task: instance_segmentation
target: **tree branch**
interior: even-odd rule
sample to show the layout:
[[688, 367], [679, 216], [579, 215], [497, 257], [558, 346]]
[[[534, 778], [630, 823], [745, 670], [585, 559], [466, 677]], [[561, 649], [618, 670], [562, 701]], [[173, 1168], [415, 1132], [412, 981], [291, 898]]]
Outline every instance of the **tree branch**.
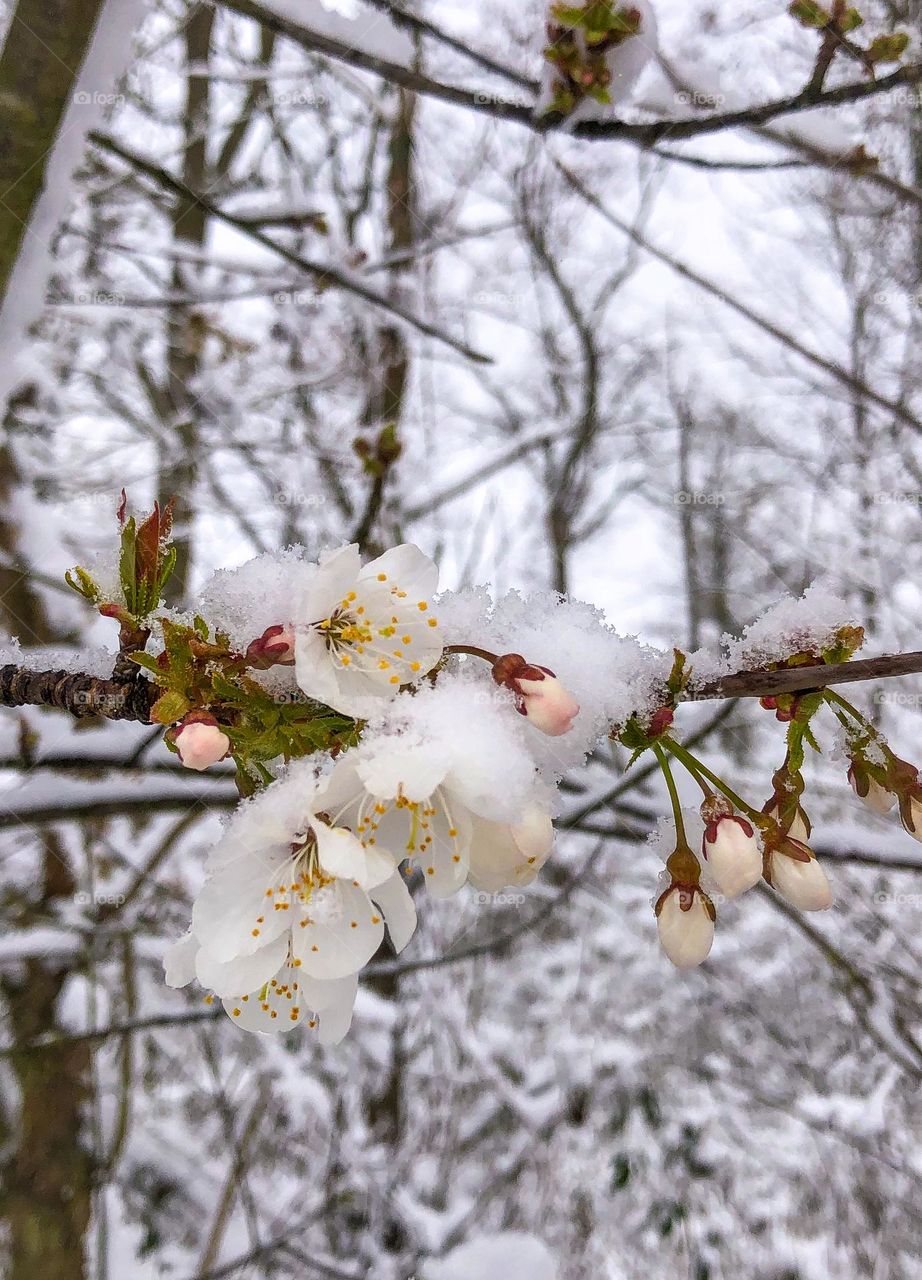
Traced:
[[121, 145], [112, 138], [95, 130], [87, 136], [100, 149], [118, 158], [174, 196], [190, 201], [206, 213], [232, 227], [317, 281], [319, 286], [336, 286], [391, 314], [424, 335], [444, 344], [478, 364], [491, 364], [493, 359], [450, 335], [436, 325], [413, 313], [398, 301], [385, 296], [348, 271], [333, 264], [316, 262], [288, 248], [267, 235], [245, 218], [227, 211], [202, 192], [194, 191], [167, 170]]
[[149, 724], [149, 710], [160, 691], [143, 678], [127, 681], [101, 678], [62, 670], [46, 671], [29, 670], [14, 664], [0, 666], [0, 706], [18, 707], [27, 705], [53, 707], [66, 711], [76, 718], [96, 716], [112, 720], [138, 721]]
[[[373, 73], [403, 88], [496, 118], [516, 122], [542, 134], [565, 127], [568, 121], [558, 116], [535, 116], [533, 103], [509, 102], [488, 91], [450, 85], [314, 31], [308, 26], [270, 10], [251, 0], [221, 0], [222, 7], [255, 21], [306, 49]], [[574, 136], [596, 140], [624, 139], [648, 148], [666, 138], [674, 140], [704, 135], [739, 126], [757, 126], [783, 115], [860, 100], [922, 80], [922, 62], [903, 65], [887, 76], [843, 84], [831, 89], [819, 90], [807, 87], [787, 97], [738, 110], [684, 119], [670, 119], [630, 124], [622, 121], [584, 121], [570, 130]]]
[[886, 655], [875, 658], [855, 660], [837, 664], [821, 664], [776, 670], [760, 669], [738, 672], [692, 688], [688, 699], [693, 701], [745, 697], [764, 697], [825, 687], [831, 685], [894, 677], [911, 674], [922, 674], [922, 650], [894, 655]]
[[[0, 667], [0, 706], [18, 707], [27, 705], [53, 707], [66, 711], [75, 717], [97, 716], [112, 720], [138, 721], [148, 724], [150, 708], [160, 691], [145, 679], [126, 682], [61, 671], [32, 671], [12, 664]], [[922, 650], [836, 664], [820, 664], [777, 670], [762, 668], [741, 671], [691, 687], [685, 701], [721, 700], [743, 697], [763, 697], [835, 685], [922, 673]]]

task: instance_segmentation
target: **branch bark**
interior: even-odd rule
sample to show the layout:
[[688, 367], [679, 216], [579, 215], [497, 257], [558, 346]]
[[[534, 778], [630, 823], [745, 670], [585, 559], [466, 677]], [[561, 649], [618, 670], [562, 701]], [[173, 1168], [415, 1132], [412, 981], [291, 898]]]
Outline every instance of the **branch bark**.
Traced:
[[35, 671], [11, 664], [0, 667], [0, 706], [17, 707], [26, 705], [52, 707], [66, 711], [76, 718], [95, 716], [111, 720], [123, 720], [149, 723], [149, 711], [160, 691], [143, 677], [130, 681], [113, 680], [60, 670]]
[[[109, 719], [150, 723], [148, 712], [161, 691], [144, 678], [128, 682], [60, 671], [35, 671], [12, 665], [0, 666], [0, 706], [17, 707], [28, 705], [59, 708], [78, 718], [93, 716]], [[784, 669], [759, 668], [741, 671], [691, 687], [684, 701], [725, 700], [746, 697], [758, 698], [825, 687], [922, 673], [922, 650], [834, 664], [817, 664]]]

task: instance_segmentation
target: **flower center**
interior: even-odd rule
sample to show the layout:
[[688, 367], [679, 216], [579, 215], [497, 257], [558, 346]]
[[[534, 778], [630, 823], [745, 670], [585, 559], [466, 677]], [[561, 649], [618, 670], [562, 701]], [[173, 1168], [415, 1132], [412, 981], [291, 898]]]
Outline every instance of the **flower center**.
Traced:
[[389, 814], [405, 815], [408, 822], [407, 837], [402, 849], [393, 848], [387, 835], [385, 841], [397, 857], [401, 856], [411, 862], [414, 857], [419, 857], [425, 874], [430, 877], [435, 874], [431, 853], [437, 840], [446, 840], [451, 850], [450, 859], [455, 863], [461, 862], [461, 854], [458, 849], [459, 830], [451, 814], [451, 805], [441, 786], [425, 799], [413, 801], [407, 798], [400, 784], [396, 798], [383, 800], [364, 793], [359, 804], [355, 826], [355, 834], [363, 846], [373, 846], [377, 844], [380, 827]]
[[380, 586], [376, 582], [360, 602], [357, 591], [348, 592], [326, 618], [312, 624], [324, 637], [333, 664], [342, 669], [352, 667], [365, 673], [373, 672], [397, 687], [408, 677], [412, 680], [425, 673], [421, 659], [417, 660], [416, 653], [425, 636], [438, 627], [438, 620], [430, 615], [426, 600], [407, 602], [408, 593], [395, 585], [387, 585], [386, 575], [378, 575]]

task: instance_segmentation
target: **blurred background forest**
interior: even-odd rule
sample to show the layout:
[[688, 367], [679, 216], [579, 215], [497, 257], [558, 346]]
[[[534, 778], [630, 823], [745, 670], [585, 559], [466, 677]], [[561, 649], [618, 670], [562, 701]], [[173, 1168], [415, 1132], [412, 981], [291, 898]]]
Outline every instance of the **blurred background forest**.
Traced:
[[[63, 586], [62, 571], [113, 544], [118, 489], [140, 504], [177, 493], [180, 556], [170, 603], [192, 602], [211, 571], [296, 542], [312, 553], [352, 538], [369, 554], [411, 540], [440, 562], [444, 587], [555, 588], [601, 607], [618, 629], [662, 646], [708, 647], [821, 577], [861, 611], [871, 653], [921, 648], [922, 443], [922, 89], [918, 77], [839, 105], [704, 131], [535, 131], [525, 119], [540, 77], [545, 11], [536, 0], [404, 0], [405, 23], [386, 0], [222, 0], [6, 0], [0, 71], [0, 240], [28, 222], [17, 263], [5, 248], [0, 326], [0, 625], [30, 650], [82, 645], [102, 671], [114, 631]], [[659, 864], [643, 846], [666, 802], [652, 773], [605, 751], [568, 785], [556, 856], [527, 894], [420, 903], [420, 932], [397, 963], [385, 950], [360, 991], [356, 1025], [342, 1046], [323, 1050], [298, 1031], [277, 1042], [243, 1036], [192, 993], [163, 988], [161, 955], [185, 926], [207, 848], [235, 797], [230, 772], [184, 773], [151, 729], [8, 709], [0, 721], [1, 1242], [8, 1280], [254, 1280], [269, 1277], [393, 1280], [635, 1280], [913, 1280], [921, 1276], [922, 860], [910, 837], [859, 810], [835, 758], [812, 761], [814, 844], [835, 882], [834, 911], [808, 921], [764, 893], [728, 912], [714, 953], [699, 972], [677, 974], [657, 952], [651, 900]], [[658, 0], [659, 48], [618, 120], [690, 120], [795, 95], [812, 77], [819, 41], [775, 0], [688, 4]], [[751, 793], [767, 796], [781, 748], [776, 724], [753, 703], [689, 706], [681, 722]], [[918, 763], [921, 681], [864, 686], [856, 699]], [[920, 0], [873, 0], [859, 7], [871, 33], [909, 29], [917, 62]], [[483, 1240], [519, 1232], [520, 1278]], [[54, 157], [26, 162], [32, 130], [47, 126]], [[861, 82], [861, 69], [845, 59], [828, 84]], [[378, 456], [382, 430], [393, 427], [401, 449]]]

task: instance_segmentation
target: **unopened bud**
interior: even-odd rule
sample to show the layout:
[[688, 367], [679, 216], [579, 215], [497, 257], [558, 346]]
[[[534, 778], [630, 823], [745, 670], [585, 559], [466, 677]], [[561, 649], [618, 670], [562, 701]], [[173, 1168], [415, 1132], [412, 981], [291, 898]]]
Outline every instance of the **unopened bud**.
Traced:
[[704, 834], [702, 849], [703, 855], [722, 893], [729, 898], [734, 898], [752, 887], [762, 876], [762, 856], [760, 846], [752, 825], [743, 818], [736, 815], [723, 815], [707, 825]]
[[912, 796], [909, 801], [908, 810], [909, 821], [904, 819], [903, 824], [905, 830], [918, 841], [922, 842], [922, 802], [917, 796]]
[[195, 719], [187, 718], [178, 727], [171, 731], [171, 738], [184, 767], [199, 771], [203, 771], [212, 765], [226, 758], [230, 751], [230, 739], [213, 718], [199, 714]]
[[832, 904], [831, 889], [825, 872], [809, 848], [799, 840], [786, 840], [781, 847], [772, 852], [769, 862], [770, 881], [773, 887], [794, 906], [803, 911], [816, 911], [828, 909]]
[[295, 638], [293, 626], [277, 624], [266, 629], [261, 636], [250, 643], [246, 651], [246, 659], [249, 665], [257, 669], [267, 669], [274, 665], [293, 665], [295, 661]]
[[656, 905], [657, 925], [660, 943], [666, 956], [677, 968], [688, 969], [700, 965], [706, 958], [713, 944], [715, 912], [709, 898], [699, 889], [673, 884], [660, 898]]
[[848, 771], [848, 779], [855, 793], [871, 811], [881, 815], [889, 812], [897, 801], [897, 796], [879, 783], [859, 765], [853, 762]]
[[506, 654], [497, 659], [492, 670], [494, 681], [510, 689], [515, 695], [517, 709], [539, 730], [550, 736], [559, 736], [569, 731], [580, 707], [572, 695], [550, 669], [528, 663], [520, 654]]

